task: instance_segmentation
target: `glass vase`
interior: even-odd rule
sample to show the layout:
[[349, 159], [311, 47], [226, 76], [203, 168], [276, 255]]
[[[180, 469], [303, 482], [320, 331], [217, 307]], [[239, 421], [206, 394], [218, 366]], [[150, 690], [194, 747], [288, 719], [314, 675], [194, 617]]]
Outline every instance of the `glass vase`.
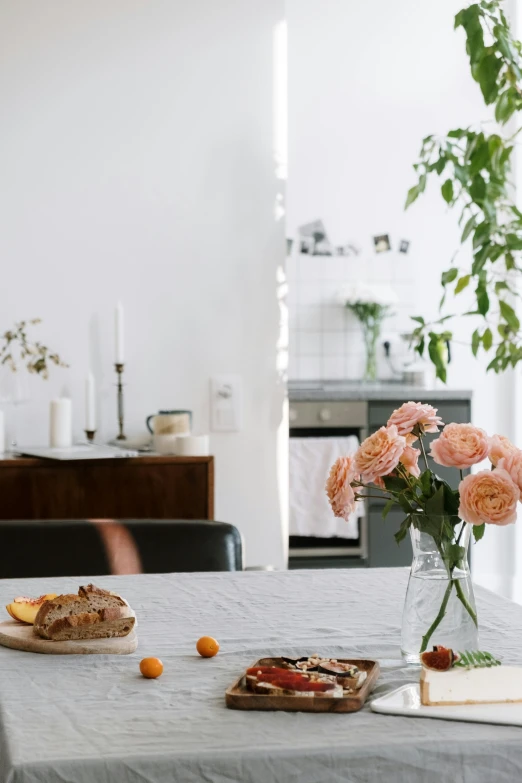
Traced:
[[438, 644], [459, 651], [479, 649], [476, 607], [468, 560], [468, 550], [472, 526], [464, 523], [458, 544], [462, 549], [462, 556], [456, 562], [447, 556], [448, 548], [439, 547], [432, 536], [412, 526], [410, 530], [413, 552], [413, 558], [402, 617], [401, 649], [403, 659], [409, 664], [420, 664], [420, 654]]
[[369, 381], [377, 381], [377, 344], [380, 333], [380, 323], [375, 321], [371, 321], [362, 324], [365, 347], [366, 356], [364, 380]]

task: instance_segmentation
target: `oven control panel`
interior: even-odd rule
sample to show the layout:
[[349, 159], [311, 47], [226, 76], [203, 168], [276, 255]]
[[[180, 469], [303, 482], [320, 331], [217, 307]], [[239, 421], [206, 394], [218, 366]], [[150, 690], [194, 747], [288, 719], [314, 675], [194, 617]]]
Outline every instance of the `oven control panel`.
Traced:
[[366, 430], [368, 418], [368, 405], [366, 401], [302, 402], [290, 402], [289, 417], [292, 428], [329, 427], [348, 427]]

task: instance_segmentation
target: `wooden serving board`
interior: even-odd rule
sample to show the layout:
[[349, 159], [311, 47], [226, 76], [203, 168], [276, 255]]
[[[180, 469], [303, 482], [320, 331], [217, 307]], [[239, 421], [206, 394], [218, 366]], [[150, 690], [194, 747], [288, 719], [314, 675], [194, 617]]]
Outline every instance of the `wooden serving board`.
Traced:
[[69, 641], [56, 641], [46, 640], [34, 635], [33, 626], [19, 623], [15, 621], [0, 622], [0, 645], [10, 648], [29, 652], [60, 655], [69, 654], [129, 654], [137, 650], [138, 640], [134, 629], [128, 636], [115, 638]]
[[[361, 709], [374, 686], [380, 671], [379, 662], [372, 660], [351, 658], [347, 659], [337, 658], [339, 662], [355, 664], [359, 669], [367, 671], [367, 677], [362, 687], [352, 694], [341, 697], [281, 695], [257, 694], [247, 690], [245, 683], [245, 675], [241, 676], [225, 693], [227, 707], [234, 709], [251, 710], [272, 710], [318, 712], [330, 712], [347, 713], [357, 711]], [[283, 658], [264, 658], [255, 662], [252, 666], [277, 666], [283, 663]]]

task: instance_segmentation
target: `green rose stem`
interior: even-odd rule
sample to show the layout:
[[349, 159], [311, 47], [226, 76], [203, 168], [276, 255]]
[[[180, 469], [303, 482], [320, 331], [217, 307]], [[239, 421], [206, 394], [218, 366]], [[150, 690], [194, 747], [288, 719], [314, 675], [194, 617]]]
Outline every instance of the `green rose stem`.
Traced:
[[447, 606], [453, 585], [454, 580], [450, 579], [447, 587], [438, 613], [435, 619], [425, 635], [422, 638], [422, 642], [420, 650], [420, 654], [426, 651], [428, 644], [434, 632], [442, 621], [445, 615]]
[[473, 609], [469, 603], [463, 591], [459, 580], [454, 580], [457, 594], [461, 602], [464, 606], [473, 621], [474, 625], [478, 628], [477, 616]]

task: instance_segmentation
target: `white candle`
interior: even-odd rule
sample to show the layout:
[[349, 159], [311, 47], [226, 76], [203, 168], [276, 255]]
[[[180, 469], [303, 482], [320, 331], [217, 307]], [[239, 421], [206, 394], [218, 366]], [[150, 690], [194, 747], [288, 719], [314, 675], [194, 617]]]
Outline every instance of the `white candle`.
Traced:
[[95, 380], [93, 374], [89, 373], [86, 378], [85, 397], [86, 410], [85, 429], [88, 431], [96, 431], [96, 417], [95, 394]]
[[70, 399], [66, 398], [60, 398], [51, 401], [50, 406], [50, 446], [53, 448], [69, 448], [72, 444], [72, 404]]
[[0, 453], [3, 453], [5, 450], [5, 434], [4, 417], [4, 413], [1, 409], [0, 412]]
[[124, 311], [121, 302], [118, 301], [115, 312], [115, 364], [124, 364]]

